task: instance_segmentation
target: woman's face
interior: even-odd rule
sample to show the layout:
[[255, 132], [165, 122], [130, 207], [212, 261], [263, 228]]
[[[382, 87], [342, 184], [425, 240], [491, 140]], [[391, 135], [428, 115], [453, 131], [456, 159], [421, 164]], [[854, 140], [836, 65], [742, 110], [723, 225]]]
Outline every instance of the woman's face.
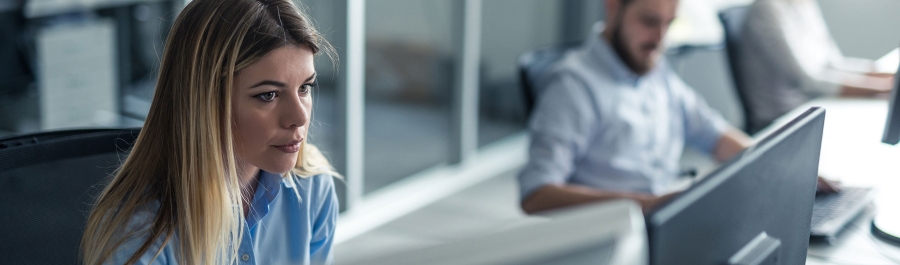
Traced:
[[313, 55], [309, 48], [287, 45], [272, 51], [253, 64], [238, 72], [234, 80], [232, 95], [234, 144], [240, 172], [254, 173], [259, 169], [278, 174], [287, 172], [295, 166], [301, 145], [307, 134], [312, 105], [311, 95], [316, 77], [313, 61]]

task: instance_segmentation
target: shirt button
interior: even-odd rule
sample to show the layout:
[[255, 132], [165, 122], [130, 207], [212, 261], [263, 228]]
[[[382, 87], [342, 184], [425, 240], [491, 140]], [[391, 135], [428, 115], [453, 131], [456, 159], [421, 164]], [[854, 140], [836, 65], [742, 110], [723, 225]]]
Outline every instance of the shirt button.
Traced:
[[248, 254], [243, 254], [241, 257], [242, 260], [244, 261], [248, 261], [250, 257]]

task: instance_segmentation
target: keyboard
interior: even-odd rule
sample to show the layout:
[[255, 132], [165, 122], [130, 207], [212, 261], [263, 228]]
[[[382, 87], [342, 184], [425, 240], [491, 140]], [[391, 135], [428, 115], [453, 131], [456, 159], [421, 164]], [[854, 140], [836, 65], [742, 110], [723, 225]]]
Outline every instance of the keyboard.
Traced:
[[872, 188], [857, 187], [844, 187], [839, 193], [821, 194], [817, 194], [815, 200], [812, 213], [811, 228], [811, 237], [823, 237], [829, 240], [833, 240], [836, 234], [864, 209], [874, 198], [874, 193]]

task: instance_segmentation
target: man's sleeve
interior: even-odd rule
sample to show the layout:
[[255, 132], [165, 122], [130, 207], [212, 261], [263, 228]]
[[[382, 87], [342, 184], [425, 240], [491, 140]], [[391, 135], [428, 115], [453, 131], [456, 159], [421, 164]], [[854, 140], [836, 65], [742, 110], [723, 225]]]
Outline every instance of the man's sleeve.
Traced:
[[598, 116], [597, 108], [587, 86], [572, 76], [564, 74], [552, 77], [547, 84], [542, 94], [537, 97], [536, 107], [530, 118], [529, 129], [531, 136], [531, 142], [529, 150], [529, 160], [518, 177], [521, 200], [527, 198], [536, 190], [545, 185], [552, 184], [564, 184], [574, 171], [575, 162], [587, 152], [590, 135]]
[[673, 92], [680, 101], [682, 114], [684, 123], [684, 129], [685, 143], [689, 146], [710, 155], [712, 154], [718, 141], [726, 131], [732, 127], [717, 111], [708, 106], [704, 99], [698, 95], [689, 87], [676, 75], [673, 73], [668, 77], [673, 88]]

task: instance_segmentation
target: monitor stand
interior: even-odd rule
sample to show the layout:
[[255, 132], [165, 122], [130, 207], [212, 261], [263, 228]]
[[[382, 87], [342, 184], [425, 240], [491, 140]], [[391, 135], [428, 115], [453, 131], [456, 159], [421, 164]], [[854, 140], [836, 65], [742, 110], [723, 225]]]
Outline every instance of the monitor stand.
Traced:
[[881, 207], [872, 222], [872, 233], [883, 240], [900, 245], [900, 212], [895, 209], [888, 210]]

